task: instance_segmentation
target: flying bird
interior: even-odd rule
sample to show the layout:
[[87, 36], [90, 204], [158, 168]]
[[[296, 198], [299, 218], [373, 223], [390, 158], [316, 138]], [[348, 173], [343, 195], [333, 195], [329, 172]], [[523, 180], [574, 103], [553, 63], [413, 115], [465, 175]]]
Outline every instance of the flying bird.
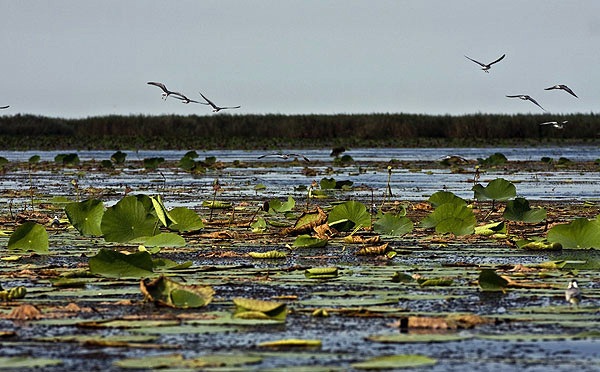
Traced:
[[563, 121], [559, 123], [558, 121], [548, 121], [550, 122], [545, 122], [538, 125], [542, 126], [549, 125], [557, 129], [563, 129], [565, 124], [569, 122], [567, 121]]
[[482, 66], [482, 70], [487, 73], [489, 73], [489, 69], [490, 71], [492, 65], [502, 60], [506, 55], [507, 54], [503, 54], [501, 57], [494, 61], [487, 64], [483, 63], [480, 62], [469, 57], [465, 55], [466, 58]]
[[568, 287], [565, 291], [565, 297], [566, 301], [573, 305], [577, 305], [580, 303], [582, 295], [580, 290], [578, 284], [577, 280], [573, 279], [568, 283]]
[[179, 99], [185, 104], [194, 103], [202, 104], [204, 105], [208, 105], [208, 103], [204, 102], [202, 102], [190, 99], [186, 96], [180, 93], [176, 93], [179, 95], [173, 95], [174, 98]]
[[211, 106], [213, 108], [213, 112], [217, 112], [221, 110], [228, 109], [237, 109], [241, 107], [242, 106], [225, 107], [221, 107], [216, 105], [202, 94], [201, 92], [198, 93], [206, 100], [207, 104]]
[[8, 105], [4, 106], [0, 106], [0, 109], [6, 109], [10, 107], [11, 106]]
[[279, 157], [283, 159], [295, 158], [299, 158], [299, 157], [303, 158], [306, 162], [310, 162], [310, 160], [305, 156], [301, 154], [292, 153], [288, 153], [276, 152], [278, 153], [269, 154], [265, 154], [258, 157], [258, 159], [262, 159], [263, 158], [272, 156], [277, 157]]
[[546, 111], [537, 101], [528, 95], [523, 95], [506, 95], [506, 97], [511, 98], [519, 98], [523, 100], [528, 100], [530, 101], [539, 107], [544, 111]]
[[180, 99], [184, 101], [189, 99], [186, 96], [181, 93], [173, 91], [168, 90], [164, 83], [157, 82], [148, 82], [147, 84], [156, 86], [160, 88], [163, 92], [162, 95], [162, 99], [165, 100], [171, 95], [176, 98]]
[[544, 89], [545, 90], [552, 90], [556, 89], [563, 90], [567, 92], [577, 98], [579, 97], [567, 86], [563, 84], [558, 84]]

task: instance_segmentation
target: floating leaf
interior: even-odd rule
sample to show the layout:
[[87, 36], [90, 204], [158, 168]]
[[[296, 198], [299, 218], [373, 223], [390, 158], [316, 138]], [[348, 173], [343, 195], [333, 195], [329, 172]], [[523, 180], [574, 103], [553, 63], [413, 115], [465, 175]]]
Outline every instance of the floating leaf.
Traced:
[[196, 212], [185, 207], [176, 207], [169, 211], [171, 217], [175, 222], [169, 226], [169, 229], [176, 230], [182, 232], [190, 232], [197, 231], [204, 228], [204, 225], [201, 219]]
[[329, 225], [340, 231], [349, 231], [358, 226], [365, 228], [369, 228], [371, 225], [371, 215], [368, 213], [365, 205], [359, 202], [353, 201], [348, 201], [334, 207], [329, 214], [328, 221]]
[[511, 221], [521, 221], [529, 223], [536, 223], [540, 222], [546, 218], [546, 210], [543, 208], [531, 209], [528, 201], [524, 198], [519, 197], [512, 200], [508, 201], [503, 215], [504, 218]]
[[285, 303], [243, 298], [232, 298], [236, 308], [234, 313], [234, 317], [238, 318], [251, 319], [255, 318], [260, 319], [268, 319], [284, 321], [287, 315], [287, 307]]
[[489, 200], [502, 201], [510, 199], [516, 197], [516, 188], [514, 184], [502, 178], [498, 178], [489, 182], [488, 185], [484, 187], [480, 184], [474, 185], [472, 189], [474, 192], [476, 200]]
[[379, 356], [368, 359], [365, 361], [351, 364], [352, 367], [356, 369], [364, 369], [366, 370], [381, 369], [414, 368], [435, 365], [437, 360], [423, 355], [413, 354], [403, 354], [399, 355]]
[[424, 219], [421, 222], [422, 227], [427, 228], [435, 227], [436, 232], [441, 233], [452, 233], [456, 235], [465, 235], [473, 233], [476, 222], [476, 218], [471, 209], [470, 209], [463, 205], [450, 203], [446, 203], [439, 206], [429, 215]]
[[284, 235], [294, 235], [309, 232], [314, 228], [323, 224], [327, 221], [327, 214], [318, 206], [317, 209], [312, 211], [304, 212], [298, 219], [293, 228], [286, 229], [281, 233]]
[[231, 204], [230, 202], [218, 201], [219, 200], [211, 201], [206, 200], [202, 202], [203, 206], [208, 208], [211, 209], [224, 209], [231, 208]]
[[277, 199], [272, 199], [274, 200], [269, 201], [268, 206], [269, 204], [269, 213], [283, 213], [287, 212], [292, 211], [295, 206], [295, 200], [290, 196], [288, 196], [288, 200], [286, 202], [282, 202]]
[[584, 218], [578, 218], [567, 224], [556, 225], [549, 230], [547, 236], [548, 241], [559, 243], [565, 248], [573, 248], [577, 249], [586, 248], [600, 248], [600, 222], [597, 220], [588, 220]]
[[44, 254], [49, 252], [49, 244], [47, 231], [43, 226], [34, 222], [28, 221], [17, 227], [10, 237], [7, 246], [9, 250], [33, 251], [37, 253]]
[[194, 308], [206, 306], [211, 302], [214, 295], [214, 291], [212, 287], [208, 286], [200, 286], [184, 285], [162, 276], [151, 281], [143, 280], [140, 281], [140, 290], [148, 300], [156, 302], [159, 304], [176, 308]]
[[483, 165], [493, 166], [505, 164], [508, 160], [504, 154], [498, 152], [489, 156], [488, 158], [484, 159], [478, 159], [478, 162]]
[[29, 356], [17, 357], [0, 357], [0, 369], [20, 370], [25, 369], [34, 369], [47, 367], [52, 366], [60, 365], [64, 362], [58, 359], [36, 358]]
[[323, 247], [327, 244], [328, 240], [309, 236], [310, 235], [299, 235], [295, 240], [292, 246], [295, 248], [318, 248]]
[[404, 235], [412, 231], [413, 229], [413, 224], [411, 220], [406, 217], [402, 217], [395, 215], [391, 213], [386, 213], [373, 224], [373, 231], [384, 236], [392, 237], [396, 237]]
[[139, 201], [135, 196], [126, 196], [114, 205], [106, 210], [101, 221], [101, 229], [104, 235], [105, 241], [116, 242], [128, 242], [138, 237], [154, 235], [157, 221], [156, 217], [149, 213], [145, 207], [143, 202]]
[[463, 199], [455, 195], [454, 193], [446, 191], [438, 191], [430, 196], [428, 200], [432, 205], [433, 207], [437, 207], [443, 204], [450, 203], [463, 205], [467, 206], [467, 202]]
[[316, 268], [310, 268], [305, 270], [305, 277], [311, 279], [329, 279], [338, 277], [338, 271], [337, 267], [318, 267]]
[[157, 217], [162, 224], [166, 227], [170, 226], [172, 224], [177, 222], [169, 213], [163, 203], [160, 195], [150, 197], [150, 199], [154, 208], [154, 212], [156, 213]]
[[286, 258], [287, 256], [286, 252], [282, 252], [275, 250], [270, 250], [272, 251], [262, 252], [250, 252], [248, 253], [250, 257], [258, 259], [279, 259]]
[[453, 283], [453, 279], [449, 278], [429, 278], [431, 279], [419, 280], [418, 281], [421, 287], [436, 286], [451, 286]]
[[119, 150], [112, 154], [110, 160], [116, 164], [122, 164], [124, 163], [127, 156], [127, 154]]
[[69, 203], [65, 207], [65, 212], [70, 222], [82, 235], [95, 236], [102, 236], [101, 223], [104, 213], [104, 203], [100, 200], [94, 199], [90, 199], [85, 201]]
[[139, 241], [146, 247], [182, 247], [186, 245], [186, 242], [184, 238], [174, 233], [160, 233], [154, 236], [146, 237], [142, 237], [134, 240]]
[[100, 249], [99, 253], [89, 259], [90, 273], [112, 278], [139, 278], [143, 277], [154, 276], [153, 269], [153, 262], [151, 256], [148, 252], [139, 252], [131, 254], [125, 254], [109, 249]]
[[388, 251], [388, 247], [389, 243], [385, 243], [385, 244], [379, 246], [375, 246], [365, 247], [362, 248], [355, 253], [358, 255], [382, 255], [387, 253]]
[[501, 277], [492, 269], [483, 269], [480, 273], [478, 281], [480, 288], [484, 291], [504, 291], [504, 290], [508, 284], [507, 280]]
[[475, 234], [479, 235], [488, 236], [500, 233], [506, 233], [506, 227], [504, 221], [499, 221], [501, 222], [496, 222], [483, 225], [475, 227]]
[[320, 340], [312, 339], [281, 339], [283, 340], [271, 341], [267, 341], [259, 343], [258, 347], [280, 348], [301, 347], [309, 347], [313, 348], [322, 346], [322, 342]]
[[562, 245], [556, 242], [552, 243], [544, 239], [524, 239], [516, 242], [517, 246], [521, 249], [526, 250], [562, 250]]
[[471, 336], [456, 334], [457, 333], [439, 334], [434, 333], [430, 334], [416, 334], [396, 333], [394, 334], [378, 335], [366, 337], [368, 340], [376, 342], [387, 343], [429, 343], [452, 342], [460, 341], [470, 339]]
[[163, 163], [166, 160], [162, 157], [153, 157], [151, 158], [144, 158], [143, 161], [143, 166], [148, 170], [154, 170], [158, 168], [159, 164]]
[[253, 233], [262, 233], [266, 231], [267, 229], [267, 224], [264, 218], [260, 217], [255, 222], [250, 225], [251, 228]]

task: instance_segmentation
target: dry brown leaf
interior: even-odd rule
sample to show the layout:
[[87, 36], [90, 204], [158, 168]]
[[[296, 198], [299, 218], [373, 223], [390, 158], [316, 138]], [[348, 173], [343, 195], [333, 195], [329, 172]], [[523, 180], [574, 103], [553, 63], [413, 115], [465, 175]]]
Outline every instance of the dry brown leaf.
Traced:
[[379, 255], [383, 255], [387, 252], [388, 244], [390, 243], [385, 243], [385, 244], [378, 246], [364, 247], [359, 250], [356, 254], [359, 255], [369, 255], [374, 256]]
[[216, 231], [216, 232], [200, 234], [196, 236], [203, 238], [216, 239], [223, 240], [228, 239], [232, 239], [233, 237], [231, 233], [227, 231]]
[[[327, 221], [327, 215], [321, 208], [317, 206], [315, 210], [308, 211], [303, 213], [298, 219], [293, 227], [284, 229], [281, 231], [281, 235], [296, 235], [310, 232], [314, 228], [321, 225], [325, 224]], [[303, 217], [309, 214], [314, 214], [317, 213], [317, 217], [310, 222], [305, 224], [299, 225], [300, 221], [303, 221]]]
[[381, 240], [380, 236], [378, 235], [370, 237], [367, 238], [359, 235], [349, 235], [344, 238], [344, 242], [350, 244], [376, 244], [380, 242]]
[[315, 231], [315, 236], [320, 239], [324, 239], [326, 240], [330, 239], [334, 237], [339, 233], [336, 229], [332, 228], [326, 223], [318, 226], [315, 226], [313, 230]]
[[23, 304], [18, 307], [14, 308], [11, 312], [7, 317], [8, 319], [19, 320], [30, 320], [39, 319], [43, 317], [40, 310], [34, 306], [29, 304]]

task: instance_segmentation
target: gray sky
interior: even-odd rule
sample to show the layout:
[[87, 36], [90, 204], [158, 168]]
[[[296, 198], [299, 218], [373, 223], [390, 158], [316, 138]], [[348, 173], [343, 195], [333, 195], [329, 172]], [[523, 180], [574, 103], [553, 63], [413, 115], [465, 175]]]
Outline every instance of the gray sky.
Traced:
[[[284, 1], [217, 0], [211, 1], [120, 0], [116, 1], [18, 1], [0, 0], [0, 43], [2, 47], [0, 105], [11, 105], [10, 109], [0, 111], [0, 115], [31, 114], [64, 117], [82, 117], [113, 114], [186, 114], [213, 115], [207, 106], [182, 103], [173, 99], [162, 102], [160, 89], [145, 83], [156, 80], [197, 100], [201, 91], [219, 105], [242, 105], [236, 114], [422, 113], [427, 114], [502, 113], [543, 113], [530, 102], [505, 98], [506, 94], [529, 94], [552, 114], [600, 112], [600, 0], [464, 1], [450, 0], [390, 1], [316, 0]], [[463, 55], [488, 63], [505, 53], [507, 57], [486, 73]], [[543, 91], [547, 87], [560, 83], [569, 85], [581, 99], [577, 99], [562, 91]]]

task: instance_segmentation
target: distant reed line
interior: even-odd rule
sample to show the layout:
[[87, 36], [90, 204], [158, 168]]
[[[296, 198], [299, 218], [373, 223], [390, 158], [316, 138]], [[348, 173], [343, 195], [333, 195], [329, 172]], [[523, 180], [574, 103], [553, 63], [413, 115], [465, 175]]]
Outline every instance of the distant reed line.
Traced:
[[[511, 115], [477, 114], [459, 116], [441, 115], [396, 114], [282, 115], [236, 115], [220, 114], [208, 116], [147, 116], [141, 115], [92, 117], [80, 119], [68, 119], [26, 115], [0, 116], [0, 146], [4, 149], [49, 149], [58, 148], [120, 149], [215, 148], [248, 148], [311, 147], [331, 145], [367, 146], [380, 147], [445, 145], [472, 146], [483, 146], [490, 143], [511, 143], [518, 141], [541, 143], [559, 141], [593, 143], [600, 143], [600, 119], [596, 113], [555, 116], [547, 114], [533, 115]], [[538, 124], [553, 120], [569, 120], [568, 124], [561, 130]]]

